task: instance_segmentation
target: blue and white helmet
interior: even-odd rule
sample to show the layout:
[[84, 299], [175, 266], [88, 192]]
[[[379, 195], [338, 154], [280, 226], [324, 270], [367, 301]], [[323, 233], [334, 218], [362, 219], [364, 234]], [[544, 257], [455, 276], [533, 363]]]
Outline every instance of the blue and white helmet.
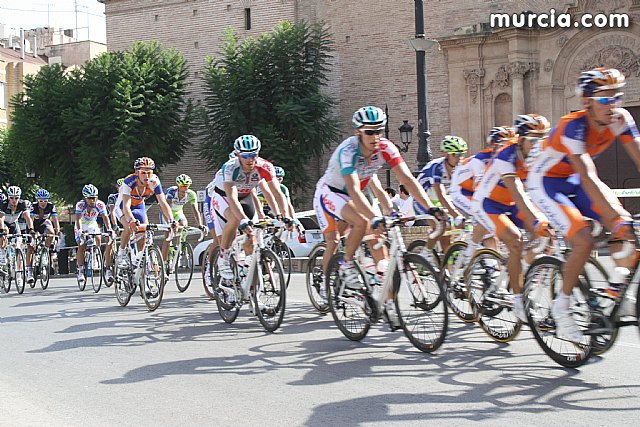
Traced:
[[244, 153], [249, 153], [258, 152], [261, 148], [261, 144], [260, 140], [256, 137], [252, 135], [243, 135], [239, 137], [234, 141], [234, 151]]
[[36, 192], [35, 197], [37, 199], [49, 199], [50, 197], [50, 193], [45, 189], [40, 189]]
[[377, 107], [373, 106], [366, 106], [357, 110], [354, 114], [352, 120], [354, 127], [358, 128], [369, 125], [372, 126], [378, 126], [382, 127], [386, 125], [387, 121], [387, 117], [383, 110]]
[[97, 197], [98, 195], [98, 189], [92, 184], [88, 184], [83, 187], [82, 193], [84, 197]]

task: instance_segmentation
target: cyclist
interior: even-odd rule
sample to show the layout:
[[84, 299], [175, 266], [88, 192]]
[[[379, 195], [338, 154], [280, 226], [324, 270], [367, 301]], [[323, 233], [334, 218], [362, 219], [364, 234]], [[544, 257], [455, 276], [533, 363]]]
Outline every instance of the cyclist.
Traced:
[[[101, 246], [100, 228], [97, 221], [99, 215], [103, 220], [106, 232], [113, 233], [107, 211], [105, 203], [98, 199], [98, 190], [93, 184], [88, 184], [83, 187], [82, 191], [83, 199], [78, 202], [75, 207], [76, 218], [74, 228], [75, 239], [78, 245], [78, 249], [76, 258], [77, 262], [77, 280], [82, 283], [85, 279], [84, 274], [84, 254], [86, 246], [84, 234], [99, 234], [94, 237], [97, 246]], [[106, 266], [105, 279], [110, 282], [113, 282], [113, 274], [111, 270], [111, 245], [106, 245], [105, 262]]]
[[473, 195], [472, 206], [474, 217], [485, 229], [505, 243], [509, 253], [506, 264], [509, 275], [509, 285], [513, 295], [513, 313], [521, 322], [528, 322], [522, 300], [523, 279], [522, 274], [523, 242], [520, 230], [526, 228], [534, 235], [550, 236], [547, 219], [531, 202], [524, 190], [523, 183], [526, 179], [530, 163], [537, 154], [539, 145], [550, 129], [550, 124], [544, 116], [534, 114], [518, 115], [513, 126], [518, 136], [509, 142], [497, 152], [486, 168], [484, 174]]
[[[601, 222], [618, 242], [611, 246], [612, 257], [618, 266], [610, 275], [610, 292], [615, 295], [618, 285], [625, 282], [635, 254], [634, 250], [625, 257], [622, 242], [635, 240], [630, 226], [631, 216], [622, 206], [609, 187], [599, 179], [593, 160], [610, 146], [617, 137], [636, 166], [640, 168], [640, 137], [633, 119], [628, 111], [620, 107], [623, 94], [620, 90], [625, 84], [625, 77], [619, 70], [611, 68], [598, 68], [582, 72], [578, 79], [578, 89], [583, 106], [582, 110], [563, 116], [553, 131], [544, 149], [533, 165], [529, 178], [528, 189], [534, 201], [546, 214], [554, 228], [564, 235], [571, 246], [572, 250], [563, 266], [563, 290], [556, 295], [552, 310], [557, 336], [575, 342], [580, 342], [584, 336], [569, 312], [569, 298], [593, 246], [593, 238], [584, 216]], [[633, 307], [623, 302], [620, 315], [633, 314]], [[616, 253], [620, 253], [621, 259], [616, 259]]]
[[[198, 228], [206, 233], [207, 227], [203, 224], [198, 206], [197, 194], [189, 188], [192, 183], [192, 178], [185, 174], [180, 174], [176, 179], [176, 186], [169, 187], [166, 192], [166, 199], [171, 209], [173, 215], [173, 219], [177, 222], [180, 227], [188, 227], [188, 222], [183, 210], [186, 204], [190, 204], [195, 218], [198, 224]], [[162, 251], [162, 255], [164, 260], [168, 261], [169, 242], [165, 238], [163, 242]], [[165, 234], [168, 238], [169, 231]], [[162, 213], [159, 220], [162, 221]]]
[[[433, 207], [426, 193], [414, 178], [394, 143], [382, 137], [387, 119], [386, 114], [379, 108], [372, 106], [361, 107], [354, 114], [352, 120], [356, 133], [342, 142], [332, 154], [325, 173], [317, 184], [314, 199], [314, 209], [327, 245], [323, 258], [323, 271], [327, 271], [329, 260], [337, 248], [340, 236], [338, 232], [338, 220], [344, 221], [352, 227], [346, 242], [344, 261], [340, 266], [340, 274], [347, 288], [357, 290], [363, 287], [358, 270], [353, 261], [355, 253], [366, 234], [371, 234], [382, 222], [382, 218], [376, 214], [363, 192], [369, 185], [380, 203], [384, 214], [389, 215], [392, 211], [392, 203], [375, 174], [386, 162], [399, 180], [415, 199], [428, 208], [431, 215], [439, 214], [440, 210]], [[397, 323], [392, 295], [385, 295], [385, 304], [388, 317], [393, 323]], [[377, 263], [386, 263], [388, 256], [384, 245], [381, 249], [371, 250]], [[384, 273], [386, 267], [378, 265], [378, 270]]]
[[[45, 236], [45, 245], [50, 250], [55, 235], [59, 235], [60, 231], [60, 226], [55, 205], [49, 202], [50, 194], [46, 189], [39, 189], [35, 195], [37, 203], [32, 205], [30, 213], [33, 221], [35, 231]], [[30, 284], [34, 282], [32, 265], [34, 248], [32, 245], [27, 245], [27, 271], [26, 269], [27, 282]]]
[[108, 195], [107, 202], [107, 206], [109, 218], [114, 229], [117, 228], [118, 221], [114, 214], [119, 190], [121, 186], [124, 182], [124, 178], [119, 178], [116, 182], [116, 192]]
[[[418, 176], [418, 180], [428, 195], [433, 205], [438, 206], [442, 206], [452, 219], [453, 223], [456, 227], [461, 226], [464, 221], [464, 217], [462, 215], [454, 205], [448, 195], [448, 190], [450, 183], [452, 173], [468, 149], [466, 141], [460, 137], [456, 136], [446, 135], [441, 142], [441, 149], [445, 154], [445, 156], [435, 159], [426, 164]], [[442, 236], [439, 240], [443, 251], [446, 251], [450, 243], [450, 236]], [[427, 211], [418, 201], [414, 201], [414, 207], [417, 214], [423, 214]], [[437, 242], [433, 241], [429, 245], [431, 249]]]
[[[0, 228], [7, 234], [17, 234], [21, 233], [18, 221], [20, 218], [24, 218], [26, 225], [26, 232], [33, 234], [33, 222], [30, 215], [31, 207], [31, 202], [20, 199], [22, 192], [19, 186], [9, 186], [7, 190], [8, 199], [4, 202], [0, 202]], [[0, 274], [5, 274], [6, 270], [6, 248], [8, 241], [5, 234], [0, 239]]]
[[[259, 156], [261, 145], [260, 139], [252, 135], [243, 135], [234, 140], [234, 149], [235, 155], [226, 162], [216, 174], [213, 187], [212, 209], [216, 233], [220, 239], [220, 255], [217, 262], [221, 277], [226, 280], [232, 280], [234, 275], [229, 260], [229, 251], [234, 240], [238, 229], [248, 235], [252, 234], [252, 219], [256, 214], [256, 206], [254, 200], [254, 189], [259, 186], [274, 214], [286, 222], [294, 216], [275, 178], [275, 172], [272, 164]], [[243, 247], [246, 257], [253, 253], [253, 238], [247, 238]], [[221, 286], [229, 298], [233, 298], [233, 290], [229, 287]]]
[[[166, 222], [175, 227], [176, 223], [172, 216], [172, 211], [166, 200], [160, 180], [153, 172], [156, 163], [149, 157], [140, 157], [134, 161], [134, 172], [126, 177], [120, 188], [115, 209], [115, 216], [123, 226], [118, 254], [118, 265], [126, 269], [126, 248], [133, 232], [137, 232], [139, 226], [149, 224], [145, 208], [145, 200], [155, 194], [160, 209]], [[146, 242], [146, 236], [138, 241], [138, 249], [142, 250]], [[134, 264], [134, 268], [139, 267]]]

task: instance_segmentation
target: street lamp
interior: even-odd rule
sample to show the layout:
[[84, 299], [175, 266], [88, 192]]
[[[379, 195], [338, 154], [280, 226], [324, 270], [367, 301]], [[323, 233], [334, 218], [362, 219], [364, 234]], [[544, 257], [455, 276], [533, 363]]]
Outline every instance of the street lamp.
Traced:
[[401, 136], [401, 141], [404, 147], [398, 149], [402, 152], [408, 152], [408, 147], [412, 142], [412, 136], [413, 126], [408, 123], [408, 120], [403, 120], [403, 124], [398, 128]]
[[431, 152], [429, 144], [430, 131], [429, 131], [427, 107], [427, 84], [425, 70], [425, 50], [438, 42], [425, 38], [423, 0], [415, 0], [415, 39], [409, 41], [409, 43], [416, 53], [417, 90], [418, 114], [418, 128], [419, 143], [417, 155], [418, 171], [431, 160]]

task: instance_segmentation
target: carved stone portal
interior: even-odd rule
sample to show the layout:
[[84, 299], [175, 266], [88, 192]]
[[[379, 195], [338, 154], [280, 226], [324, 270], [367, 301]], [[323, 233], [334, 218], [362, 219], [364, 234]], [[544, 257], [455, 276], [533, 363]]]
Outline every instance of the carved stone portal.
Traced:
[[504, 88], [508, 87], [510, 83], [509, 78], [509, 73], [506, 66], [504, 65], [503, 65], [498, 68], [498, 70], [496, 73], [494, 81], [499, 88]]
[[618, 69], [627, 76], [634, 74], [636, 77], [640, 75], [640, 56], [627, 47], [619, 45], [614, 45], [602, 50], [598, 51], [582, 63], [582, 69], [586, 70], [598, 67], [610, 67]]

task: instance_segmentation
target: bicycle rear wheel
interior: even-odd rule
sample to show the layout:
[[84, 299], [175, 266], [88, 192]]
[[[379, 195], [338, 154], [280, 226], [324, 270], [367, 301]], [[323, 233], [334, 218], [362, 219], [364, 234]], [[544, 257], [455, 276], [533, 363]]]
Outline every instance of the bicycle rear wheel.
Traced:
[[407, 252], [404, 256], [404, 271], [402, 275], [397, 267], [393, 274], [393, 281], [395, 302], [400, 321], [406, 336], [415, 347], [424, 352], [432, 352], [439, 348], [444, 341], [448, 327], [448, 312], [444, 289], [440, 280], [439, 275], [430, 263], [420, 255]]
[[[365, 290], [356, 291], [347, 289], [341, 294], [342, 282], [339, 272], [339, 263], [345, 255], [340, 251], [331, 258], [325, 279], [325, 285], [327, 293], [328, 304], [336, 325], [347, 338], [354, 341], [360, 341], [366, 336], [370, 328], [370, 320], [368, 314], [371, 310], [367, 301]], [[359, 268], [362, 282], [365, 283], [365, 277], [363, 272]]]
[[23, 294], [25, 287], [26, 276], [25, 272], [26, 268], [25, 256], [21, 249], [17, 248], [15, 250], [15, 265], [14, 276], [16, 284], [16, 287], [18, 294]]
[[234, 279], [224, 284], [225, 287], [232, 287], [234, 292], [234, 299], [230, 301], [230, 296], [224, 290], [219, 287], [223, 280], [218, 271], [217, 260], [219, 256], [219, 247], [215, 247], [210, 261], [211, 267], [213, 292], [215, 296], [218, 311], [224, 322], [229, 324], [234, 322], [238, 316], [240, 308], [240, 300], [242, 293], [240, 289], [238, 270], [237, 264], [233, 255], [230, 256], [230, 264], [234, 273]]
[[[561, 289], [563, 284], [561, 271], [563, 262], [559, 259], [551, 256], [543, 256], [533, 262], [526, 273], [523, 297], [527, 315], [532, 332], [539, 345], [548, 356], [557, 363], [565, 367], [576, 368], [584, 364], [592, 354], [591, 338], [587, 336], [579, 343], [574, 343], [567, 340], [557, 338], [555, 334], [555, 324], [551, 312], [552, 303], [556, 294], [556, 289]], [[584, 284], [580, 282], [580, 286], [575, 287], [570, 298], [570, 312], [581, 329], [586, 330], [590, 323], [591, 318], [589, 305], [587, 301], [588, 293], [584, 288]]]
[[38, 269], [37, 273], [36, 278], [40, 283], [42, 289], [46, 290], [48, 286], [50, 278], [51, 266], [51, 255], [47, 247], [41, 247], [39, 252], [37, 255], [39, 260], [38, 263]]
[[160, 305], [162, 300], [166, 281], [162, 256], [160, 250], [155, 246], [151, 246], [143, 258], [140, 268], [143, 268], [142, 275], [141, 291], [144, 302], [149, 311], [155, 311]]
[[309, 255], [305, 273], [306, 279], [306, 286], [308, 295], [312, 305], [319, 313], [324, 314], [328, 313], [330, 310], [327, 301], [324, 276], [322, 269], [322, 261], [327, 244], [321, 243], [314, 247]]
[[[258, 267], [258, 274], [254, 283], [254, 306], [255, 312], [260, 322], [267, 332], [273, 332], [279, 328], [282, 322], [284, 316], [286, 304], [286, 290], [287, 286], [286, 276], [283, 270], [281, 262], [276, 253], [266, 248], [262, 250], [260, 261]], [[258, 275], [262, 276], [262, 283], [258, 283]]]
[[[446, 296], [449, 307], [458, 318], [464, 322], [470, 323], [475, 321], [475, 317], [470, 303], [467, 298], [463, 275], [464, 266], [459, 267], [461, 271], [453, 271], [456, 267], [455, 263], [459, 256], [464, 252], [468, 245], [466, 242], [460, 241], [453, 243], [447, 250], [443, 257], [441, 268], [441, 280], [445, 289]], [[458, 279], [454, 284], [452, 278], [457, 275]]]
[[[202, 257], [203, 258], [202, 265], [202, 278], [204, 290], [209, 299], [214, 300], [216, 296], [215, 292], [216, 286], [214, 286], [214, 274], [215, 276], [214, 267], [215, 261], [219, 255], [219, 247], [216, 246], [213, 250], [212, 256], [209, 258], [209, 251], [207, 247], [207, 249]], [[208, 278], [206, 277], [208, 274]]]
[[411, 242], [407, 248], [407, 252], [414, 253], [421, 255], [432, 265], [437, 272], [440, 269], [441, 261], [440, 253], [434, 248], [431, 249], [427, 247], [427, 242], [421, 239], [417, 239]]
[[[521, 328], [521, 323], [517, 318], [509, 304], [513, 304], [513, 295], [509, 289], [508, 274], [500, 274], [506, 272], [506, 266], [504, 258], [495, 250], [484, 248], [477, 251], [471, 259], [465, 273], [465, 278], [468, 300], [480, 327], [489, 337], [498, 342], [505, 343], [514, 339], [518, 334]], [[499, 279], [503, 283], [497, 283]]]
[[183, 241], [179, 254], [175, 254], [178, 258], [176, 264], [175, 275], [176, 285], [180, 293], [185, 292], [189, 286], [193, 276], [194, 268], [193, 249], [189, 243]]
[[103, 279], [102, 274], [103, 270], [102, 263], [102, 254], [100, 248], [97, 246], [88, 251], [89, 256], [88, 257], [87, 262], [85, 262], [86, 280], [90, 277], [92, 287], [95, 293], [99, 292], [101, 288]]

